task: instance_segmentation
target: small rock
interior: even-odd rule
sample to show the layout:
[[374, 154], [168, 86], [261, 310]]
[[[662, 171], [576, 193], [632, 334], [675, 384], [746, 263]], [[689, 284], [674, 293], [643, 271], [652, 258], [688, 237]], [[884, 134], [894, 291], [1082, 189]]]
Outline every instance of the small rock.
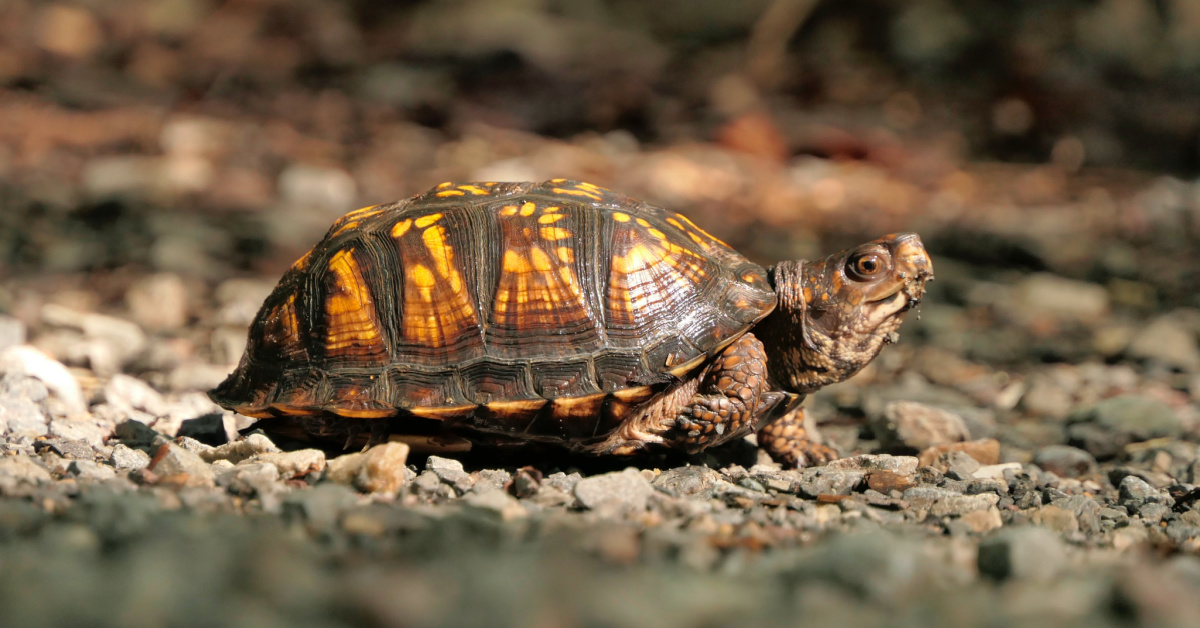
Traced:
[[48, 449], [65, 459], [94, 460], [95, 453], [91, 446], [82, 441], [73, 440], [61, 438], [52, 438], [35, 442], [35, 449], [39, 450]]
[[133, 319], [143, 327], [153, 331], [171, 330], [183, 327], [187, 322], [187, 289], [180, 276], [170, 273], [159, 273], [137, 280], [126, 293], [125, 300]]
[[168, 443], [160, 446], [146, 469], [165, 481], [191, 486], [198, 485], [212, 486], [214, 479], [212, 470], [200, 456], [185, 449], [173, 443]]
[[1065, 323], [1090, 324], [1102, 319], [1109, 312], [1109, 298], [1107, 290], [1100, 285], [1068, 279], [1048, 273], [1035, 273], [1026, 277], [1013, 288], [1012, 298], [1002, 304], [1011, 318], [1028, 323], [1040, 323], [1047, 319]]
[[903, 476], [890, 471], [876, 471], [867, 475], [867, 483], [870, 489], [877, 491], [882, 494], [887, 495], [893, 490], [902, 492], [916, 485], [912, 476]]
[[182, 420], [176, 435], [189, 437], [211, 446], [219, 446], [237, 439], [237, 433], [232, 413], [214, 413], [204, 414], [194, 418]]
[[6, 481], [33, 484], [47, 484], [53, 481], [52, 477], [48, 471], [29, 456], [19, 454], [14, 456], [6, 456], [0, 457], [0, 492], [5, 491]]
[[93, 418], [66, 418], [53, 419], [48, 426], [50, 435], [68, 439], [82, 441], [94, 448], [102, 447], [106, 439], [112, 432], [113, 426], [103, 421], [99, 421]]
[[[49, 432], [49, 420], [38, 403], [24, 395], [6, 394], [0, 393], [0, 434], [4, 431], [33, 438], [45, 435]], [[5, 381], [8, 381], [10, 376], [6, 376]]]
[[1035, 454], [1033, 463], [1042, 469], [1064, 478], [1076, 478], [1088, 474], [1095, 468], [1096, 462], [1095, 458], [1088, 452], [1078, 448], [1064, 445], [1050, 445], [1041, 449]]
[[981, 541], [978, 553], [978, 567], [980, 572], [997, 580], [1025, 580], [1041, 582], [1050, 582], [1065, 568], [1066, 550], [1058, 535], [1044, 528], [1033, 526], [1020, 526], [1005, 529]]
[[973, 474], [976, 479], [1004, 479], [1006, 472], [1010, 472], [1018, 473], [1022, 471], [1022, 467], [1021, 463], [1012, 462], [1008, 463], [985, 465], [978, 468]]
[[404, 443], [388, 442], [371, 448], [366, 452], [342, 455], [328, 461], [327, 476], [331, 481], [352, 485], [362, 492], [394, 494], [409, 480], [410, 471], [405, 466], [410, 447]]
[[472, 474], [474, 478], [474, 482], [471, 490], [477, 493], [481, 493], [493, 490], [504, 490], [504, 488], [512, 479], [512, 475], [508, 472], [502, 469], [482, 469]]
[[0, 353], [11, 347], [25, 344], [27, 337], [25, 325], [20, 320], [10, 316], [0, 314]]
[[887, 404], [882, 415], [873, 419], [871, 425], [882, 446], [886, 449], [896, 451], [920, 451], [933, 446], [963, 441], [969, 438], [969, 432], [963, 419], [956, 414], [937, 407], [909, 401], [894, 401]]
[[63, 405], [68, 415], [84, 413], [87, 408], [80, 385], [64, 365], [41, 351], [29, 345], [12, 346], [0, 352], [0, 375], [22, 375], [40, 380], [45, 386]]
[[[543, 479], [542, 471], [530, 466], [518, 468], [514, 475], [511, 484], [510, 489], [514, 496], [521, 498], [528, 498], [537, 494], [539, 490]], [[660, 478], [667, 473], [659, 474]], [[657, 484], [654, 485], [658, 488]]]
[[654, 490], [648, 481], [636, 469], [628, 468], [623, 471], [604, 474], [581, 479], [574, 485], [574, 495], [584, 507], [593, 510], [604, 510], [621, 509], [636, 512], [644, 511]]
[[335, 530], [342, 513], [356, 505], [359, 498], [347, 487], [333, 483], [324, 483], [305, 490], [294, 491], [283, 499], [282, 510], [285, 517], [302, 519], [315, 532], [328, 533]]
[[1124, 395], [1103, 400], [1086, 409], [1073, 413], [1069, 419], [1068, 432], [1070, 444], [1086, 450], [1098, 459], [1115, 457], [1127, 444], [1165, 437], [1177, 437], [1182, 433], [1183, 425], [1175, 411], [1157, 399], [1134, 395]]
[[525, 517], [528, 513], [517, 499], [500, 490], [489, 490], [480, 493], [473, 492], [466, 495], [463, 500], [467, 506], [477, 510], [497, 515], [501, 520], [508, 521]]
[[202, 457], [212, 451], [214, 447], [201, 442], [195, 439], [185, 436], [181, 436], [175, 440], [178, 445], [185, 449]]
[[116, 472], [113, 468], [99, 464], [92, 460], [85, 460], [81, 459], [72, 461], [67, 469], [68, 473], [82, 479], [99, 480], [106, 480], [115, 478]]
[[834, 460], [825, 465], [824, 469], [860, 470], [869, 472], [884, 471], [889, 471], [900, 476], [911, 477], [916, 473], [918, 465], [917, 458], [909, 456], [884, 455], [862, 455]]
[[116, 425], [114, 431], [114, 436], [123, 442], [135, 445], [150, 445], [165, 439], [166, 438], [142, 422], [135, 420], [127, 420]]
[[711, 496], [713, 488], [721, 479], [720, 473], [706, 466], [687, 466], [670, 468], [659, 475], [650, 482], [656, 489], [673, 497], [682, 497], [696, 495], [704, 495]]
[[424, 493], [431, 494], [436, 492], [443, 487], [441, 479], [436, 473], [426, 470], [416, 477], [413, 482], [417, 489]]
[[1118, 503], [1132, 512], [1136, 511], [1146, 504], [1153, 503], [1157, 504], [1174, 505], [1174, 500], [1164, 492], [1156, 489], [1144, 480], [1134, 475], [1127, 475], [1120, 482], [1118, 489]]
[[1061, 533], [1071, 533], [1078, 532], [1080, 528], [1078, 520], [1074, 513], [1054, 505], [1045, 505], [1037, 509], [1032, 516], [1033, 523]]
[[218, 460], [226, 460], [235, 464], [254, 456], [266, 453], [273, 453], [281, 451], [264, 434], [252, 433], [241, 440], [221, 445], [202, 455], [203, 460], [210, 462]]
[[959, 521], [963, 522], [972, 532], [980, 534], [999, 528], [1004, 524], [999, 510], [996, 506], [992, 506], [986, 509], [967, 512], [959, 517]]
[[323, 451], [316, 449], [305, 449], [288, 452], [270, 453], [259, 454], [243, 462], [254, 463], [269, 463], [275, 465], [282, 477], [290, 479], [301, 478], [311, 473], [320, 472], [326, 468], [326, 459]]
[[460, 461], [436, 456], [429, 456], [425, 469], [433, 472], [444, 482], [453, 486], [461, 492], [469, 490], [474, 482], [470, 475], [466, 473]]
[[169, 407], [162, 395], [147, 383], [139, 379], [122, 374], [112, 376], [103, 389], [105, 403], [125, 411], [137, 411], [144, 412], [155, 418], [166, 416], [169, 412]]
[[927, 448], [919, 454], [918, 459], [920, 466], [925, 467], [933, 466], [934, 461], [943, 454], [950, 452], [962, 452], [974, 459], [981, 465], [993, 465], [999, 463], [1000, 451], [1000, 446], [997, 440], [989, 438], [948, 444]]
[[92, 346], [88, 356], [89, 364], [93, 370], [100, 374], [107, 375], [115, 373], [138, 357], [147, 345], [146, 335], [137, 324], [117, 318], [93, 313], [81, 312], [54, 304], [46, 304], [41, 311], [43, 321], [52, 326], [72, 328], [81, 331]]
[[832, 495], [849, 495], [862, 484], [868, 472], [860, 470], [832, 469], [825, 467], [803, 469], [797, 492], [811, 498]]
[[230, 493], [247, 497], [258, 497], [265, 511], [271, 512], [277, 510], [279, 506], [279, 494], [285, 490], [280, 481], [280, 470], [271, 463], [253, 463], [236, 466], [217, 473], [216, 481], [219, 486], [223, 486]]
[[113, 449], [109, 460], [116, 469], [140, 469], [148, 466], [151, 460], [150, 456], [146, 453], [140, 450], [130, 448], [123, 444], [116, 444]]
[[1129, 357], [1149, 361], [1188, 372], [1200, 372], [1200, 353], [1195, 334], [1176, 315], [1169, 313], [1153, 320], [1135, 335], [1126, 351]]

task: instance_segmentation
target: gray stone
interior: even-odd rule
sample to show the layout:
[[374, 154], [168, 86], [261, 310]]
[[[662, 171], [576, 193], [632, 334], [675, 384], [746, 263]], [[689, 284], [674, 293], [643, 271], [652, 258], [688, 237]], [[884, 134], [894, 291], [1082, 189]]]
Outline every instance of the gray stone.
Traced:
[[1003, 529], [980, 542], [977, 564], [980, 572], [997, 580], [1025, 580], [1039, 582], [1050, 582], [1065, 569], [1066, 549], [1058, 535], [1042, 527], [1030, 526], [1021, 526]]
[[982, 465], [977, 460], [966, 453], [961, 451], [951, 451], [941, 455], [940, 459], [944, 459], [947, 469], [945, 476], [954, 480], [969, 480], [975, 478], [974, 474]]
[[123, 374], [115, 374], [108, 382], [103, 389], [104, 402], [124, 411], [137, 411], [144, 412], [155, 418], [166, 416], [169, 412], [169, 406], [161, 394], [145, 381]]
[[697, 495], [711, 496], [713, 488], [721, 479], [720, 473], [706, 466], [694, 466], [688, 465], [669, 469], [655, 477], [651, 482], [652, 486], [658, 490], [673, 497], [681, 497]]
[[1138, 515], [1147, 525], [1158, 525], [1165, 517], [1171, 513], [1171, 508], [1165, 504], [1161, 503], [1148, 503], [1141, 505], [1138, 509]]
[[347, 454], [327, 460], [326, 478], [334, 482], [351, 485], [363, 492], [393, 494], [417, 476], [405, 465], [410, 447], [404, 443], [388, 442], [371, 448], [366, 452]]
[[82, 441], [73, 440], [61, 438], [52, 438], [38, 441], [34, 447], [39, 451], [47, 449], [64, 458], [68, 459], [91, 460], [95, 459], [95, 453], [91, 446]]
[[128, 420], [117, 424], [114, 430], [114, 436], [125, 443], [133, 445], [145, 445], [158, 444], [165, 441], [165, 437], [154, 430], [144, 423], [134, 420]]
[[110, 375], [115, 373], [138, 357], [147, 345], [147, 338], [143, 330], [136, 324], [119, 318], [93, 313], [82, 312], [54, 304], [47, 304], [42, 309], [42, 320], [49, 325], [80, 330], [91, 346], [88, 355], [89, 366], [100, 375]]
[[246, 497], [257, 497], [265, 512], [277, 512], [281, 505], [280, 495], [287, 490], [280, 481], [280, 471], [273, 463], [260, 463], [244, 464], [217, 472], [216, 483], [220, 486], [224, 486], [229, 493]]
[[1153, 503], [1157, 504], [1174, 505], [1174, 500], [1164, 492], [1158, 490], [1139, 477], [1132, 475], [1128, 475], [1121, 480], [1119, 487], [1118, 503], [1132, 512], [1137, 511], [1145, 504]]
[[106, 439], [113, 432], [113, 426], [107, 422], [88, 417], [79, 418], [61, 418], [53, 419], [48, 426], [50, 435], [68, 439], [82, 441], [94, 448], [102, 447]]
[[1033, 462], [1042, 469], [1063, 478], [1076, 478], [1088, 474], [1095, 468], [1096, 462], [1095, 458], [1085, 450], [1065, 445], [1051, 445], [1038, 450], [1035, 454]]
[[1034, 511], [1031, 518], [1034, 523], [1064, 534], [1076, 533], [1080, 530], [1079, 522], [1074, 512], [1054, 505], [1044, 505]]
[[472, 490], [473, 492], [480, 493], [496, 490], [503, 490], [507, 483], [513, 480], [513, 475], [503, 469], [482, 469], [475, 474], [476, 478]]
[[1200, 372], [1200, 347], [1198, 347], [1195, 333], [1175, 314], [1169, 313], [1153, 320], [1134, 336], [1126, 351], [1128, 357], [1155, 362], [1159, 364], [1189, 372]]
[[505, 521], [526, 517], [528, 513], [517, 499], [500, 490], [486, 490], [481, 492], [471, 492], [464, 496], [463, 501], [470, 508], [496, 516]]
[[6, 481], [33, 484], [47, 484], [53, 481], [49, 471], [29, 456], [19, 454], [14, 456], [6, 456], [0, 457], [0, 489], [4, 489]]
[[181, 436], [175, 440], [176, 444], [193, 453], [202, 456], [211, 452], [214, 448], [195, 439], [185, 436]]
[[1101, 530], [1100, 510], [1101, 504], [1086, 495], [1075, 495], [1054, 500], [1051, 505], [1062, 509], [1071, 513], [1076, 519], [1079, 529], [1086, 534], [1098, 534]]
[[899, 476], [910, 477], [915, 476], [918, 465], [918, 458], [911, 456], [896, 456], [883, 454], [881, 455], [862, 455], [838, 459], [826, 464], [824, 468], [829, 469], [873, 471], [889, 471]]
[[83, 413], [87, 408], [79, 383], [64, 365], [41, 351], [29, 345], [18, 345], [0, 351], [0, 375], [26, 376], [41, 381], [48, 390], [62, 405], [68, 415]]
[[323, 451], [316, 449], [305, 449], [293, 451], [276, 453], [272, 452], [259, 454], [239, 464], [252, 463], [270, 463], [276, 466], [283, 477], [290, 479], [300, 478], [312, 473], [323, 471], [326, 467], [326, 459]]
[[8, 396], [0, 397], [0, 431], [6, 431], [11, 433], [33, 437], [43, 436], [49, 432], [49, 420], [38, 404], [26, 398]]
[[154, 331], [171, 330], [183, 327], [187, 320], [187, 289], [182, 279], [177, 275], [170, 273], [159, 273], [141, 278], [132, 284], [125, 295], [126, 303], [134, 320], [144, 328]]
[[1164, 403], [1156, 399], [1134, 395], [1124, 395], [1103, 400], [1088, 408], [1074, 413], [1069, 420], [1068, 433], [1071, 444], [1086, 450], [1098, 458], [1109, 458], [1114, 456], [1130, 443], [1165, 437], [1178, 437], [1184, 428], [1176, 412]]
[[582, 478], [574, 487], [574, 495], [584, 507], [593, 510], [606, 510], [617, 509], [637, 512], [645, 510], [650, 497], [655, 490], [637, 469], [628, 468], [623, 471]]
[[473, 478], [465, 471], [460, 461], [436, 456], [429, 456], [426, 466], [426, 470], [433, 472], [444, 482], [453, 486], [461, 492], [465, 492], [471, 488], [474, 482]]
[[334, 483], [321, 483], [309, 489], [291, 492], [283, 499], [282, 510], [284, 517], [304, 521], [313, 532], [328, 533], [334, 531], [343, 512], [355, 506], [359, 499], [350, 488]]
[[1048, 273], [1033, 273], [1021, 280], [1013, 289], [1011, 297], [998, 304], [1015, 320], [1026, 323], [1036, 323], [1048, 319], [1065, 323], [1092, 324], [1104, 317], [1109, 311], [1109, 301], [1108, 292], [1103, 286], [1069, 279]]
[[123, 444], [117, 444], [113, 448], [110, 458], [111, 464], [118, 469], [128, 469], [132, 470], [144, 468], [149, 465], [151, 459], [149, 455], [143, 451], [130, 448]]
[[10, 316], [0, 314], [0, 352], [14, 346], [25, 344], [27, 335], [25, 325], [19, 320]]
[[833, 469], [825, 467], [803, 469], [798, 486], [798, 492], [810, 498], [815, 498], [821, 495], [848, 495], [864, 483], [867, 472], [862, 470]]
[[425, 493], [433, 493], [442, 487], [442, 482], [440, 477], [432, 471], [426, 470], [417, 476], [413, 481], [417, 489]]
[[73, 460], [67, 468], [68, 473], [82, 479], [97, 480], [106, 480], [115, 478], [116, 472], [113, 468], [99, 464], [91, 460]]
[[211, 462], [217, 460], [226, 460], [235, 464], [242, 461], [260, 454], [279, 452], [279, 448], [272, 443], [268, 437], [259, 433], [252, 433], [243, 439], [219, 446], [201, 455], [204, 460]]
[[963, 441], [970, 438], [970, 434], [963, 419], [958, 415], [941, 408], [910, 401], [894, 401], [887, 404], [882, 415], [872, 416], [871, 425], [882, 446], [887, 450], [900, 451], [922, 451], [929, 447]]
[[164, 478], [183, 475], [188, 477], [182, 479], [185, 484], [212, 484], [214, 479], [212, 469], [200, 456], [173, 443], [168, 443], [159, 447], [147, 469], [156, 475]]

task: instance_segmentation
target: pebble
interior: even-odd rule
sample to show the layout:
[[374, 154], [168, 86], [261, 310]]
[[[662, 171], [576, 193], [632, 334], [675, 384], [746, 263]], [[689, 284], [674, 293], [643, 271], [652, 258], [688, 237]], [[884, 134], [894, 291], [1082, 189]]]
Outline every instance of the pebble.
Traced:
[[969, 430], [961, 417], [954, 413], [938, 407], [910, 401], [891, 401], [885, 407], [882, 415], [873, 417], [871, 421], [871, 426], [884, 449], [895, 451], [920, 451], [933, 446], [942, 445], [967, 440], [970, 436]]
[[53, 419], [49, 424], [49, 435], [85, 442], [93, 448], [103, 447], [105, 441], [113, 432], [114, 426], [105, 421], [100, 421], [90, 417], [76, 419], [68, 418]]
[[78, 414], [86, 411], [87, 407], [79, 383], [64, 365], [41, 351], [29, 345], [12, 346], [0, 352], [0, 375], [25, 376], [40, 380], [45, 386], [63, 405], [68, 414]]
[[465, 492], [473, 486], [474, 481], [470, 474], [466, 473], [460, 461], [436, 456], [429, 456], [425, 469], [434, 473], [441, 481], [453, 486], [460, 492]]
[[580, 480], [573, 487], [573, 494], [586, 509], [609, 512], [619, 510], [641, 512], [646, 509], [650, 496], [656, 491], [637, 469], [628, 468], [623, 471], [587, 477]]
[[46, 304], [42, 310], [42, 319], [48, 325], [80, 330], [90, 345], [88, 350], [89, 366], [100, 375], [112, 375], [130, 363], [144, 350], [148, 342], [146, 335], [137, 324], [119, 318], [93, 313], [82, 312], [54, 304]]
[[976, 479], [1004, 479], [1006, 473], [1014, 473], [1022, 471], [1022, 466], [1020, 463], [1013, 462], [1009, 463], [1005, 463], [982, 466], [975, 470], [973, 474]]
[[841, 469], [825, 467], [803, 469], [798, 486], [798, 492], [811, 498], [833, 495], [849, 495], [862, 484], [867, 475], [866, 471], [861, 470]]
[[103, 396], [104, 402], [118, 409], [128, 412], [136, 411], [145, 413], [156, 419], [167, 415], [170, 409], [163, 395], [143, 380], [123, 374], [117, 374], [110, 378], [103, 388]]
[[879, 471], [888, 471], [904, 477], [910, 477], [917, 473], [918, 459], [911, 456], [898, 456], [883, 454], [877, 455], [862, 455], [842, 458], [829, 462], [824, 468], [828, 469], [859, 470], [870, 472]]
[[149, 465], [151, 458], [147, 453], [138, 449], [133, 449], [123, 444], [116, 444], [113, 448], [112, 452], [110, 456], [110, 461], [115, 468], [134, 470], [143, 468]]
[[1045, 505], [1036, 509], [1032, 514], [1032, 521], [1036, 524], [1064, 534], [1079, 532], [1079, 523], [1077, 517], [1070, 511], [1054, 505]]
[[188, 317], [187, 299], [188, 291], [183, 281], [178, 275], [171, 273], [158, 273], [141, 278], [132, 284], [125, 295], [126, 304], [134, 321], [150, 331], [159, 331], [179, 329], [187, 323]]
[[388, 442], [371, 448], [365, 452], [346, 454], [330, 459], [327, 465], [326, 476], [330, 481], [353, 486], [359, 490], [368, 493], [394, 494], [416, 475], [405, 466], [410, 447], [404, 443]]
[[237, 432], [234, 418], [232, 413], [222, 412], [211, 412], [193, 418], [181, 420], [176, 435], [190, 437], [211, 446], [218, 446], [236, 440]]
[[68, 473], [79, 478], [94, 480], [108, 480], [116, 477], [116, 471], [111, 467], [101, 465], [92, 460], [81, 460], [73, 460], [67, 468]]
[[526, 517], [529, 513], [516, 498], [500, 490], [488, 490], [481, 492], [472, 492], [464, 496], [463, 501], [470, 508], [496, 515], [503, 521], [509, 521]]
[[1135, 334], [1126, 351], [1129, 357], [1153, 362], [1187, 372], [1200, 372], [1200, 348], [1197, 344], [1196, 333], [1183, 323], [1175, 313], [1168, 313], [1155, 319]]
[[280, 452], [279, 448], [264, 435], [259, 433], [253, 433], [240, 440], [216, 447], [202, 454], [202, 458], [206, 461], [211, 462], [218, 460], [226, 460], [235, 464], [259, 454]]
[[917, 458], [921, 467], [930, 467], [942, 455], [952, 452], [961, 452], [976, 460], [980, 465], [993, 465], [999, 463], [1000, 457], [1000, 445], [997, 440], [989, 438], [963, 442], [945, 444], [928, 448], [922, 451]]
[[1034, 455], [1033, 463], [1043, 469], [1063, 478], [1075, 478], [1083, 476], [1089, 473], [1095, 468], [1096, 462], [1095, 458], [1085, 450], [1065, 445], [1051, 445], [1040, 449]]
[[1046, 319], [1063, 323], [1088, 325], [1096, 322], [1106, 316], [1110, 308], [1108, 292], [1103, 286], [1069, 279], [1048, 273], [1034, 273], [1025, 277], [1013, 287], [1011, 297], [1000, 303], [1012, 319], [1029, 324], [1040, 323]]
[[51, 439], [40, 440], [35, 443], [35, 448], [39, 451], [47, 449], [64, 458], [70, 459], [91, 460], [95, 458], [95, 453], [91, 446], [82, 441], [59, 438], [49, 438]]
[[1165, 437], [1178, 437], [1182, 432], [1183, 426], [1178, 414], [1163, 402], [1153, 398], [1134, 395], [1124, 395], [1102, 400], [1091, 406], [1073, 413], [1069, 420], [1067, 431], [1071, 445], [1084, 449], [1098, 459], [1114, 458], [1127, 444]]
[[[37, 397], [32, 397], [27, 394], [14, 394], [9, 387], [0, 385], [0, 433], [7, 432], [31, 438], [42, 436], [49, 432], [49, 418], [45, 415], [39, 402], [33, 400]], [[41, 388], [42, 400], [44, 400], [45, 388], [39, 382], [35, 385]], [[4, 382], [10, 382], [12, 376], [6, 376]]]
[[158, 477], [176, 484], [191, 486], [211, 486], [214, 481], [213, 471], [210, 467], [200, 456], [173, 443], [167, 443], [159, 447], [146, 470], [151, 471]]
[[289, 479], [298, 479], [313, 473], [322, 472], [326, 467], [326, 459], [323, 451], [316, 449], [305, 449], [286, 452], [274, 452], [262, 453], [237, 464], [252, 463], [269, 463], [275, 465], [283, 477]]
[[322, 483], [305, 490], [295, 491], [284, 497], [281, 510], [285, 517], [303, 520], [312, 531], [327, 534], [335, 530], [343, 512], [355, 506], [358, 502], [358, 498], [352, 490], [342, 485], [334, 483]]
[[1117, 502], [1132, 512], [1136, 511], [1145, 504], [1164, 504], [1169, 506], [1174, 504], [1174, 500], [1167, 494], [1156, 489], [1144, 480], [1134, 475], [1128, 475], [1121, 480], [1118, 488], [1119, 492]]
[[47, 484], [53, 481], [51, 473], [29, 456], [18, 454], [18, 455], [0, 457], [0, 491], [5, 493], [11, 490], [9, 483]]
[[20, 320], [8, 315], [0, 314], [0, 353], [12, 347], [25, 344], [27, 339], [27, 333], [25, 325]]
[[711, 496], [714, 486], [722, 479], [718, 472], [708, 467], [688, 465], [665, 470], [651, 481], [652, 486], [658, 490], [673, 497], [682, 497], [698, 495]]
[[1017, 526], [1002, 530], [982, 540], [978, 552], [978, 568], [981, 573], [997, 580], [1020, 580], [1038, 582], [1047, 582], [1052, 580], [1066, 568], [1066, 549], [1058, 535], [1044, 528], [1035, 526]]

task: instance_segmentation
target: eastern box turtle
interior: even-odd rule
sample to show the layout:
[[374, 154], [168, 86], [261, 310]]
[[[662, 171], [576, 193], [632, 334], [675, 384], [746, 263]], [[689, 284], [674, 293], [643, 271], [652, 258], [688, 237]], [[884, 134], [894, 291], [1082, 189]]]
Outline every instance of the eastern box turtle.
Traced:
[[248, 348], [235, 372], [210, 395], [222, 406], [255, 418], [267, 433], [352, 448], [394, 439], [436, 448], [545, 442], [595, 454], [628, 454], [656, 444], [695, 452], [758, 431], [760, 445], [787, 466], [821, 464], [834, 454], [805, 435], [799, 404], [806, 393], [849, 377], [874, 358], [922, 294], [933, 269], [918, 235], [897, 233], [814, 262], [784, 261], [767, 270], [755, 264], [681, 215], [587, 183], [556, 179], [542, 183], [444, 183], [407, 201], [355, 210], [334, 223], [323, 241], [293, 265], [267, 299], [250, 330]]

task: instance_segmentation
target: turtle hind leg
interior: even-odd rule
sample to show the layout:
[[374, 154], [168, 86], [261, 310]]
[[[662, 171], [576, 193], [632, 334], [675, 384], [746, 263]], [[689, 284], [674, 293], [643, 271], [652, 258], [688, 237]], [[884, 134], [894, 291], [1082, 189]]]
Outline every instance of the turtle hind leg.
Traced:
[[748, 434], [759, 424], [763, 414], [773, 412], [785, 399], [785, 393], [769, 390], [765, 352], [762, 344], [752, 333], [746, 333], [716, 356], [701, 377], [700, 385], [688, 404], [682, 408], [675, 421], [675, 426], [663, 438], [676, 446], [693, 453]]
[[803, 409], [797, 406], [781, 418], [763, 427], [757, 435], [760, 448], [767, 452], [775, 461], [787, 468], [803, 468], [823, 465], [839, 457], [837, 452], [827, 445], [817, 442], [805, 427]]

